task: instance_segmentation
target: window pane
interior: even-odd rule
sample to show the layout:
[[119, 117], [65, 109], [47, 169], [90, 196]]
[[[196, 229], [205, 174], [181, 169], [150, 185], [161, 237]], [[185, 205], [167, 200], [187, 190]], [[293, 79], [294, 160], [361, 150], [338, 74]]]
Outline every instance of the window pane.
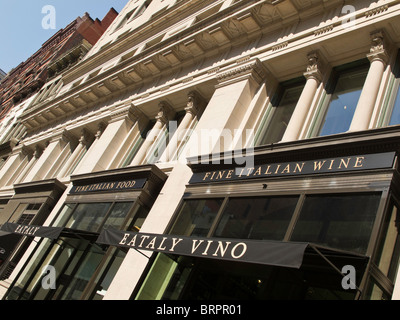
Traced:
[[273, 107], [273, 114], [271, 119], [259, 144], [260, 145], [271, 144], [269, 143], [279, 142], [282, 138], [289, 122], [292, 116], [293, 112], [302, 92], [304, 86], [304, 82], [295, 86], [289, 87], [284, 89], [282, 96], [278, 105]]
[[88, 204], [79, 204], [73, 213], [66, 225], [67, 228], [92, 232], [98, 232], [99, 228], [105, 217], [107, 212], [111, 205], [110, 203], [92, 203]]
[[64, 205], [58, 214], [55, 221], [54, 221], [52, 225], [56, 227], [63, 227], [66, 222], [69, 218], [76, 204], [67, 204], [69, 203], [65, 204]]
[[310, 242], [334, 248], [363, 253], [366, 251], [374, 222], [380, 199], [380, 194], [360, 194], [356, 195], [342, 195], [310, 196], [306, 197], [303, 207], [291, 238], [291, 241]]
[[245, 239], [256, 239], [283, 240], [291, 218], [294, 212], [298, 200], [298, 196], [291, 196], [292, 197], [256, 198], [247, 198], [231, 199], [229, 202], [216, 231], [216, 236], [223, 237]]
[[342, 72], [338, 75], [334, 89], [331, 95], [330, 101], [320, 134], [321, 136], [345, 132], [349, 129], [366, 77], [368, 70], [368, 65], [365, 65], [364, 67]]
[[393, 109], [393, 110], [389, 125], [395, 125], [400, 124], [400, 90], [398, 90], [397, 96], [395, 102]]
[[117, 229], [121, 229], [120, 228], [125, 220], [129, 211], [133, 204], [133, 202], [123, 202], [119, 203], [116, 203], [112, 209], [111, 212], [104, 225], [104, 228], [112, 227]]
[[181, 208], [176, 221], [169, 234], [191, 236], [189, 235], [200, 236], [207, 236], [207, 235], [218, 212], [223, 201], [223, 199], [208, 199], [204, 200], [186, 200]]
[[[101, 282], [96, 286], [96, 290], [93, 294], [92, 300], [102, 300], [107, 292], [109, 287], [120, 267], [126, 255], [126, 253], [118, 249], [117, 248], [115, 254], [111, 257], [111, 261], [106, 265], [102, 269], [100, 273], [101, 277]], [[98, 282], [96, 278], [96, 283]]]
[[400, 239], [398, 231], [399, 229], [399, 211], [397, 206], [393, 206], [391, 210], [387, 214], [383, 223], [382, 230], [379, 241], [379, 245], [376, 257], [375, 262], [379, 268], [390, 280], [394, 282], [395, 280], [400, 253]]

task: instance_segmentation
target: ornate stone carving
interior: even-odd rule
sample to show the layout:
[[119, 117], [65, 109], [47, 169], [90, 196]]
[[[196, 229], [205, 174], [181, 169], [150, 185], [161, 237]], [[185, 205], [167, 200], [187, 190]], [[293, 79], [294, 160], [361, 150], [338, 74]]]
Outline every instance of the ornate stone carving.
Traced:
[[387, 45], [385, 39], [384, 33], [382, 30], [378, 30], [371, 33], [371, 45], [370, 52], [367, 56], [370, 61], [378, 60], [382, 61], [386, 66], [387, 63], [389, 58], [387, 53], [386, 50]]
[[205, 102], [202, 96], [196, 91], [190, 91], [188, 95], [188, 100], [187, 105], [185, 109], [186, 112], [193, 114], [193, 116], [195, 116], [199, 114], [201, 112], [205, 105]]
[[155, 119], [165, 124], [173, 117], [174, 110], [173, 109], [169, 104], [169, 103], [165, 101], [161, 101], [159, 104], [159, 111]]
[[314, 51], [310, 53], [307, 56], [308, 61], [307, 70], [304, 74], [304, 75], [307, 79], [312, 78], [316, 79], [319, 82], [323, 81], [322, 80], [322, 74], [321, 72], [322, 66], [319, 55], [318, 51]]
[[217, 75], [217, 79], [219, 84], [236, 79], [239, 80], [243, 79], [243, 77], [253, 78], [259, 84], [266, 78], [267, 74], [263, 65], [259, 59], [255, 59], [241, 65], [234, 69], [229, 70], [221, 73]]

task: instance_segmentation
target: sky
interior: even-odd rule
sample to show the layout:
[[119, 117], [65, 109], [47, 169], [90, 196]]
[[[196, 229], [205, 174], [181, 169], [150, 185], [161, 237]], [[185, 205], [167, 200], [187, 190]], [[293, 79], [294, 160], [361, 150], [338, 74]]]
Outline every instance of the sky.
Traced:
[[33, 54], [40, 49], [41, 45], [45, 42], [59, 30], [65, 27], [78, 17], [82, 17], [86, 11], [94, 19], [102, 19], [112, 7], [119, 13], [129, 1], [127, 0], [0, 0], [0, 68], [7, 73], [13, 68], [17, 67], [20, 63], [25, 61]]

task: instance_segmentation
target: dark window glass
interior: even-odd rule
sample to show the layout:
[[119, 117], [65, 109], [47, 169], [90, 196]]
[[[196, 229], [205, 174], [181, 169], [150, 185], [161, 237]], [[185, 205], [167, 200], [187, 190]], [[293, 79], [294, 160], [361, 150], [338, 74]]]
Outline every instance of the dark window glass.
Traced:
[[122, 226], [126, 218], [129, 211], [133, 204], [133, 202], [123, 202], [119, 203], [116, 203], [113, 207], [103, 227], [106, 228], [112, 227], [118, 229]]
[[283, 240], [288, 226], [295, 209], [298, 200], [298, 196], [292, 196], [290, 197], [247, 198], [231, 199], [228, 204], [224, 212], [216, 231], [216, 236], [221, 237], [245, 239], [256, 239]]
[[369, 68], [369, 64], [363, 64], [359, 66], [350, 68], [347, 67], [342, 70], [334, 70], [335, 75], [330, 86], [327, 90], [330, 95], [330, 100], [323, 123], [321, 127], [320, 136], [346, 132], [349, 128], [364, 84]]
[[395, 205], [393, 205], [386, 215], [384, 220], [382, 226], [381, 234], [378, 240], [378, 249], [376, 253], [375, 262], [381, 271], [393, 282], [395, 281], [400, 253], [400, 237], [398, 231], [400, 227], [400, 213], [398, 207]]
[[186, 200], [180, 210], [177, 218], [175, 223], [169, 234], [191, 236], [189, 235], [200, 236], [207, 236], [223, 201], [223, 199], [204, 199], [202, 200]]
[[395, 99], [393, 108], [390, 120], [389, 125], [395, 125], [400, 124], [400, 50], [397, 56], [397, 61], [394, 72], [395, 76], [394, 86], [395, 90], [394, 91]]
[[305, 201], [291, 238], [291, 241], [310, 242], [334, 248], [362, 253], [366, 251], [379, 204], [380, 198], [380, 194], [361, 194], [357, 195], [342, 195], [310, 196], [306, 197]]
[[278, 103], [273, 102], [273, 114], [267, 126], [264, 130], [263, 136], [258, 145], [263, 145], [278, 142], [282, 139], [297, 103], [304, 87], [304, 82], [297, 83], [282, 87], [277, 97]]
[[88, 204], [78, 204], [71, 217], [65, 226], [68, 228], [93, 232], [99, 232], [99, 228], [105, 217], [108, 211], [111, 206], [111, 203], [92, 203]]

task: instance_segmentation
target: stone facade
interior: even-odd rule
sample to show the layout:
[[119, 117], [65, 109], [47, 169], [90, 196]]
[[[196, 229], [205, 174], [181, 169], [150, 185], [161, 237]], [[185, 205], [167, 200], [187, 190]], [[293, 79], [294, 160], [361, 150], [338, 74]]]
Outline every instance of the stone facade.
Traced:
[[[142, 193], [154, 196], [140, 232], [162, 234], [168, 232], [188, 188], [193, 172], [218, 160], [225, 166], [236, 149], [248, 153], [255, 162], [287, 159], [317, 159], [369, 152], [398, 151], [396, 136], [400, 129], [390, 123], [395, 111], [399, 84], [397, 71], [400, 42], [400, 3], [394, 0], [364, 1], [315, 0], [251, 1], [220, 0], [216, 1], [131, 0], [82, 59], [60, 76], [57, 90], [47, 99], [34, 98], [19, 118], [27, 132], [19, 143], [10, 147], [12, 151], [0, 170], [0, 193], [6, 199], [0, 212], [0, 223], [6, 223], [14, 212], [7, 201], [16, 197], [15, 188], [41, 181], [58, 181], [65, 186], [65, 191], [54, 202], [43, 220], [43, 226], [50, 226], [61, 213], [75, 183], [112, 175], [125, 170], [136, 174], [150, 165], [161, 178], [162, 187], [157, 195], [147, 189]], [[151, 253], [129, 250], [104, 294], [104, 299], [131, 299], [149, 268]], [[292, 101], [293, 109], [282, 122], [283, 134], [266, 143], [259, 143], [280, 115], [278, 97]], [[38, 247], [32, 242], [7, 281], [8, 285], [18, 286], [22, 270]], [[347, 102], [331, 118], [332, 102], [345, 91], [360, 92], [353, 107]], [[400, 298], [398, 281], [393, 278], [384, 291], [393, 299]], [[342, 78], [345, 87], [338, 94], [331, 85]], [[334, 186], [341, 178], [333, 175], [326, 189], [338, 191]], [[237, 185], [222, 187], [214, 192], [234, 193]], [[300, 90], [293, 103], [290, 94], [294, 83]], [[327, 124], [334, 126], [330, 135], [322, 135], [322, 128]], [[301, 189], [309, 184], [316, 190], [321, 189], [310, 180], [302, 180]], [[359, 89], [355, 80], [365, 71], [365, 77]], [[58, 70], [55, 62], [48, 70]], [[370, 244], [368, 254], [372, 254], [374, 246]], [[53, 82], [49, 81], [44, 85], [50, 88]], [[341, 127], [346, 121], [350, 122], [346, 128]], [[380, 232], [376, 227], [373, 232], [374, 236]]]

